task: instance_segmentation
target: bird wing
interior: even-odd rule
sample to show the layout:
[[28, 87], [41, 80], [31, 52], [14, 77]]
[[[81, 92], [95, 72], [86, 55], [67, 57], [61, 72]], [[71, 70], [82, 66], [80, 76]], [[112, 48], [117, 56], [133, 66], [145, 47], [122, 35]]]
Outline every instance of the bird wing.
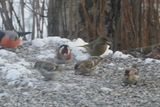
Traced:
[[15, 32], [20, 36], [24, 36], [31, 33], [33, 32]]
[[90, 69], [94, 68], [95, 64], [94, 61], [90, 60], [87, 60], [85, 63], [85, 68]]
[[146, 59], [147, 58], [149, 57], [150, 58], [155, 58], [160, 54], [158, 53], [159, 52], [153, 51], [146, 55]]
[[79, 46], [77, 47], [82, 47], [88, 49], [92, 49], [92, 45], [91, 47], [90, 44], [88, 44], [83, 46]]
[[85, 46], [89, 48], [89, 49], [93, 49], [95, 45], [95, 43], [94, 42], [91, 42]]
[[43, 66], [42, 68], [50, 72], [58, 68], [56, 67], [58, 66]]

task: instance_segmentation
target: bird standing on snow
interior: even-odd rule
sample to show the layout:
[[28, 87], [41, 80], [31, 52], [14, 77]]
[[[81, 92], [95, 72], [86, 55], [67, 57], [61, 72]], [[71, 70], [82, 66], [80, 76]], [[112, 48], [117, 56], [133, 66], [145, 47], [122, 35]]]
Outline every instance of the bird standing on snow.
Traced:
[[109, 44], [111, 44], [111, 42], [110, 42], [108, 37], [104, 36], [101, 36], [99, 37], [95, 40], [86, 45], [82, 46], [78, 46], [81, 47], [82, 47], [86, 48], [87, 52], [92, 56], [100, 56], [101, 55], [106, 51], [108, 43]]
[[64, 64], [71, 60], [72, 58], [72, 53], [70, 47], [67, 45], [62, 45], [57, 49], [56, 54], [54, 58], [55, 61], [54, 62], [58, 64]]
[[100, 64], [100, 62], [101, 62], [105, 59], [100, 57], [99, 59], [94, 59], [84, 60], [76, 63], [74, 68], [75, 70], [75, 74], [86, 74], [90, 73], [94, 70], [95, 70], [98, 64]]
[[124, 76], [123, 80], [125, 84], [129, 84], [136, 85], [139, 77], [139, 74], [137, 70], [138, 69], [132, 68], [128, 69], [127, 68], [124, 72]]
[[21, 41], [20, 37], [22, 36], [26, 36], [24, 35], [28, 34], [32, 32], [18, 32], [6, 30], [7, 31], [0, 31], [0, 46], [1, 46], [5, 48], [13, 48], [17, 47], [20, 43]]
[[63, 69], [64, 68], [54, 63], [42, 61], [37, 61], [34, 66], [34, 68], [35, 68], [40, 72], [43, 77], [45, 77], [45, 80], [56, 80], [60, 77], [61, 73], [61, 72]]

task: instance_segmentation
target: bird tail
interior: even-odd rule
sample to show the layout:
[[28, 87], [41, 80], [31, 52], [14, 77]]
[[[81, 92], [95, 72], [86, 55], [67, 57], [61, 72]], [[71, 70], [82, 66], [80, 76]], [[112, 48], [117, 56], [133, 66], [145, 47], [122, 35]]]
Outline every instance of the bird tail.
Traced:
[[90, 47], [83, 45], [85, 46], [76, 46], [79, 47], [88, 48]]
[[17, 32], [17, 34], [21, 37], [31, 33], [32, 32]]

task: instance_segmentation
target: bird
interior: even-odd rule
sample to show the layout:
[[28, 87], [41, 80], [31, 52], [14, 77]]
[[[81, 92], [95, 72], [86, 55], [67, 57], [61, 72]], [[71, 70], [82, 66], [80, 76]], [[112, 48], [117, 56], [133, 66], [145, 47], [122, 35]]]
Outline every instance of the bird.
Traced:
[[158, 44], [154, 46], [151, 52], [146, 55], [145, 54], [145, 58], [151, 58], [156, 59], [160, 59], [160, 44]]
[[111, 45], [111, 43], [108, 37], [104, 36], [99, 36], [97, 39], [91, 42], [90, 43], [83, 46], [79, 46], [77, 47], [82, 47], [86, 48], [87, 52], [92, 56], [99, 56], [103, 54], [106, 50], [107, 49], [107, 45]]
[[32, 32], [18, 32], [7, 30], [5, 31], [0, 31], [0, 46], [2, 46], [4, 48], [13, 48], [17, 47], [20, 43], [21, 41], [20, 37], [24, 36], [31, 33]]
[[96, 58], [94, 58], [81, 61], [77, 62], [74, 67], [75, 72], [76, 76], [77, 74], [81, 74], [84, 75], [89, 74], [95, 70], [98, 64], [99, 64], [106, 59], [100, 57], [98, 58], [94, 59]]
[[35, 62], [37, 63], [34, 64], [34, 68], [38, 70], [41, 75], [43, 76], [45, 81], [52, 80], [56, 80], [60, 77], [61, 73], [64, 69], [63, 67], [51, 62], [43, 61], [39, 61], [41, 60]]
[[67, 45], [62, 45], [56, 50], [56, 54], [54, 58], [54, 62], [58, 64], [65, 64], [71, 60], [72, 58], [72, 53], [70, 47]]
[[138, 70], [135, 68], [127, 68], [129, 69], [125, 69], [124, 72], [123, 82], [127, 85], [129, 84], [132, 85], [136, 85], [138, 80], [139, 76]]
[[[158, 47], [160, 44], [155, 44], [153, 45], [147, 46], [136, 48], [131, 49], [127, 50], [123, 50], [122, 52], [126, 54], [131, 54], [132, 56], [144, 59], [150, 56], [148, 55], [154, 52], [155, 53], [156, 53], [159, 51], [157, 49], [159, 49], [155, 47]], [[156, 50], [156, 52], [154, 51]]]

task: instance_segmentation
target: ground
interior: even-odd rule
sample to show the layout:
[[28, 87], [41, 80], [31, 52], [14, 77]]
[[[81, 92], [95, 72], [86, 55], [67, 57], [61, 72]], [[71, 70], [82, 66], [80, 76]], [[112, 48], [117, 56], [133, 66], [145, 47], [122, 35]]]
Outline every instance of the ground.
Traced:
[[[160, 104], [160, 72], [159, 61], [151, 59], [142, 60], [138, 58], [135, 58], [129, 55], [123, 55], [120, 51], [113, 54], [110, 52], [106, 54], [107, 60], [102, 63], [94, 72], [88, 76], [79, 75], [75, 75], [73, 67], [78, 60], [84, 60], [89, 57], [82, 48], [76, 47], [80, 44], [86, 44], [80, 39], [73, 41], [65, 40], [57, 37], [55, 42], [53, 38], [39, 39], [34, 40], [29, 42], [25, 41], [16, 49], [0, 49], [0, 86], [1, 84], [0, 93], [0, 106], [3, 107], [67, 107], [129, 107], [158, 107]], [[64, 43], [70, 45], [73, 53], [73, 60], [69, 63], [65, 65], [65, 70], [59, 80], [55, 81], [44, 81], [42, 76], [33, 68], [35, 61], [40, 60], [50, 60], [54, 57], [55, 51], [59, 45]], [[124, 69], [132, 66], [133, 64], [137, 64], [137, 68], [140, 74], [140, 78], [137, 85], [133, 86], [124, 86], [122, 81], [123, 73]]]

